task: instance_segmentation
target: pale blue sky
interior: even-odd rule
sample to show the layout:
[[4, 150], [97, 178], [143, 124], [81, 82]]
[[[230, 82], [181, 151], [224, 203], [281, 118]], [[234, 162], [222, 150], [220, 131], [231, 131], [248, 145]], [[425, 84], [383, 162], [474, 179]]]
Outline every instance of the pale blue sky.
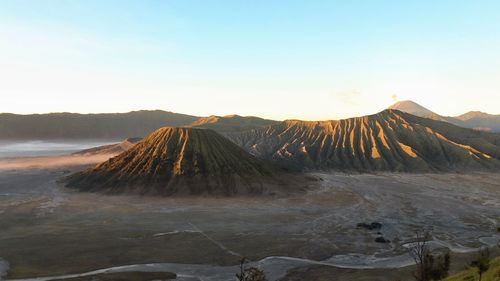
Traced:
[[269, 118], [332, 119], [375, 113], [392, 104], [394, 94], [399, 100], [411, 99], [443, 115], [457, 115], [473, 109], [500, 114], [500, 1], [427, 1], [421, 0], [395, 1], [236, 1], [181, 0], [147, 1], [0, 0], [0, 112], [28, 113], [61, 111], [82, 112], [121, 112], [140, 109], [160, 109], [196, 115], [227, 114], [255, 115]]

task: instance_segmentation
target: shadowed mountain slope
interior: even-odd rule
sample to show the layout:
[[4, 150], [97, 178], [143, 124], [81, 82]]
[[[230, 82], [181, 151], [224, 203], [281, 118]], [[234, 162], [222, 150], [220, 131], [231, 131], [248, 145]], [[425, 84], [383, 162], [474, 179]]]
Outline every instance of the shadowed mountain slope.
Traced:
[[145, 136], [157, 129], [166, 126], [185, 126], [199, 119], [199, 117], [157, 110], [153, 111], [136, 111], [124, 113], [83, 114], [71, 113], [57, 113], [43, 114], [21, 115], [5, 113], [0, 115], [0, 139], [10, 139], [14, 140], [25, 139], [123, 139], [133, 136]]
[[117, 155], [123, 152], [128, 150], [141, 140], [141, 138], [129, 138], [119, 143], [112, 144], [95, 147], [79, 151], [71, 154], [74, 155], [80, 156], [103, 155]]
[[495, 115], [477, 111], [471, 111], [462, 115], [455, 117], [442, 116], [429, 110], [422, 106], [412, 101], [402, 101], [396, 103], [389, 107], [389, 109], [395, 109], [421, 117], [442, 121], [445, 121], [461, 127], [470, 128], [483, 131], [500, 132], [500, 115]]
[[279, 123], [278, 121], [270, 120], [252, 116], [239, 116], [239, 115], [215, 116], [213, 115], [208, 117], [203, 117], [190, 124], [189, 127], [193, 127], [200, 128], [210, 129], [214, 130], [218, 132], [236, 132], [254, 129], [262, 127]]
[[152, 111], [143, 110], [124, 113], [83, 114], [71, 113], [58, 113], [23, 115], [6, 113], [0, 114], [0, 140], [22, 140], [27, 139], [31, 140], [58, 139], [100, 139], [115, 140], [122, 139], [132, 136], [145, 136], [157, 129], [165, 126], [184, 127], [192, 127], [212, 129], [218, 132], [236, 132], [253, 129], [278, 123], [277, 121], [269, 120], [251, 116], [245, 117], [236, 115], [200, 117], [158, 110]]
[[265, 189], [266, 181], [272, 181], [272, 171], [262, 162], [219, 134], [211, 130], [202, 129], [165, 127], [157, 130], [129, 150], [91, 169], [71, 176], [68, 180], [68, 186], [90, 191], [104, 191], [110, 193], [127, 193], [173, 195], [203, 194], [224, 195], [262, 193]]
[[396, 110], [385, 110], [378, 114], [336, 121], [320, 121], [314, 122], [291, 120], [275, 125], [238, 134], [229, 134], [228, 137], [236, 143], [258, 157], [270, 160], [294, 168], [354, 170], [363, 171], [385, 170], [392, 171], [432, 171], [500, 169], [500, 135], [466, 129], [444, 122], [419, 117]]

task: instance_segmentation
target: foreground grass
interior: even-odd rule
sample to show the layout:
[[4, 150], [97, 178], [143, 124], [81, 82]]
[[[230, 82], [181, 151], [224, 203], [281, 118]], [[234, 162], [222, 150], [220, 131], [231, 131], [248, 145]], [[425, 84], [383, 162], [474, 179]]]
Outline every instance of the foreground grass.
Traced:
[[[500, 281], [500, 256], [491, 261], [490, 266], [488, 271], [484, 273], [482, 277], [482, 281]], [[476, 268], [472, 268], [454, 275], [443, 280], [445, 281], [474, 281], [479, 280], [479, 275]]]

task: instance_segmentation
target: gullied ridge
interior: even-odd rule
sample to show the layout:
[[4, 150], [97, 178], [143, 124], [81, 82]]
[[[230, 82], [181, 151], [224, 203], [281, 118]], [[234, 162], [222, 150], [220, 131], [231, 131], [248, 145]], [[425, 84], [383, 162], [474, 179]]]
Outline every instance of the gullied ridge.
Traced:
[[227, 134], [231, 140], [258, 157], [271, 160], [293, 168], [354, 170], [363, 171], [383, 170], [392, 171], [444, 171], [468, 169], [479, 170], [500, 168], [500, 135], [461, 128], [448, 123], [419, 117], [396, 110], [386, 110], [374, 115], [335, 121], [299, 121], [295, 120], [285, 121], [280, 124], [236, 134]]
[[203, 194], [230, 195], [240, 193], [262, 193], [263, 182], [272, 177], [272, 172], [265, 164], [224, 137], [211, 130], [188, 128], [163, 127], [154, 132], [129, 150], [89, 170], [70, 176], [66, 185], [89, 191], [104, 191], [110, 193], [131, 193], [164, 195], [183, 194]]

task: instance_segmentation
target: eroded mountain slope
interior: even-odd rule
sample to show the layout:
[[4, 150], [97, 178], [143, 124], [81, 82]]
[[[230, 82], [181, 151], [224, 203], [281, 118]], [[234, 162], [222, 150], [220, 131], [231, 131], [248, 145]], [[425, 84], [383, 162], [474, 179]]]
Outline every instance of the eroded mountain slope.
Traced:
[[68, 186], [90, 191], [104, 191], [110, 193], [131, 193], [169, 195], [178, 194], [205, 194], [228, 195], [243, 193], [262, 193], [265, 187], [265, 183], [272, 178], [272, 171], [262, 162], [219, 134], [211, 130], [187, 128], [166, 127], [157, 130], [127, 151], [91, 169], [71, 176], [68, 181]]
[[231, 140], [258, 157], [271, 160], [292, 168], [356, 170], [363, 171], [381, 170], [418, 172], [427, 171], [443, 171], [468, 169], [477, 170], [500, 168], [500, 135], [488, 133], [458, 127], [448, 123], [414, 116], [397, 110], [386, 110], [374, 115], [335, 121], [301, 121], [293, 120], [285, 121], [280, 124], [236, 134], [227, 134]]

